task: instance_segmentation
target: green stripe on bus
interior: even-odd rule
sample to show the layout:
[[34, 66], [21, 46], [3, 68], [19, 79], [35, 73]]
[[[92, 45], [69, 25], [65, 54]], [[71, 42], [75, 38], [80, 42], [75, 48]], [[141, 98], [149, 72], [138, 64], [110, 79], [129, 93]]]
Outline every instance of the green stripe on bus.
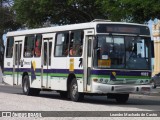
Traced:
[[13, 75], [13, 72], [5, 72], [2, 74], [7, 75]]
[[[137, 79], [150, 79], [150, 77], [146, 76], [116, 76], [116, 78], [123, 78], [134, 79], [132, 78]], [[104, 78], [110, 78], [110, 76], [108, 75], [91, 75], [91, 77]]]
[[[43, 76], [48, 76], [46, 75], [53, 77], [68, 77], [68, 74], [60, 73], [50, 73], [46, 74], [48, 73], [43, 73]], [[77, 78], [78, 77], [83, 77], [83, 74], [75, 74]], [[42, 75], [40, 73], [36, 73], [36, 75]]]
[[[60, 73], [50, 73], [46, 74], [48, 73], [43, 73], [43, 76], [48, 76], [46, 75], [53, 77], [68, 77], [68, 74]], [[150, 79], [150, 77], [146, 76], [116, 76], [116, 78], [123, 78], [134, 79], [132, 78], [137, 79]], [[104, 78], [110, 78], [110, 76], [108, 75], [91, 75], [91, 77]], [[4, 72], [4, 75], [13, 75], [13, 72]], [[83, 77], [83, 74], [76, 74], [76, 77]], [[35, 73], [36, 76], [41, 76], [41, 73]], [[18, 73], [22, 75], [24, 73], [20, 72]], [[28, 74], [31, 75], [31, 73]]]
[[[46, 75], [53, 77], [68, 77], [68, 74], [60, 73], [44, 73], [43, 72], [43, 76], [48, 76]], [[13, 75], [13, 73], [14, 72], [4, 72], [4, 75]], [[78, 77], [83, 77], [83, 74], [75, 74], [77, 78]], [[42, 74], [40, 73], [35, 73], [36, 76], [41, 76]], [[18, 73], [22, 75], [23, 73], [24, 72], [20, 72]], [[27, 73], [30, 75], [31, 75], [31, 73]], [[17, 72], [14, 73], [15, 75], [16, 73]]]

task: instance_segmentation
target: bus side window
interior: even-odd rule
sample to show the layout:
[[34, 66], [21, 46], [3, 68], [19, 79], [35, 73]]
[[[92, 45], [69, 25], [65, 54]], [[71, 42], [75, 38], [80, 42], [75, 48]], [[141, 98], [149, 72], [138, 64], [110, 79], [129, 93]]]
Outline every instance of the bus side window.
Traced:
[[27, 36], [25, 37], [24, 48], [24, 57], [33, 57], [34, 51], [34, 46], [35, 36], [33, 35], [29, 36]]
[[82, 55], [83, 45], [83, 38], [84, 34], [83, 31], [73, 31], [71, 32], [70, 43], [70, 50], [69, 48], [70, 51], [69, 52], [70, 56], [75, 56], [80, 57]]
[[69, 32], [64, 32], [62, 33], [58, 33], [56, 37], [55, 52], [55, 56], [60, 57], [64, 57], [68, 55], [68, 51], [69, 37]]
[[13, 37], [9, 37], [7, 40], [7, 44], [6, 53], [6, 57], [8, 58], [12, 58], [13, 54], [13, 48], [14, 38]]

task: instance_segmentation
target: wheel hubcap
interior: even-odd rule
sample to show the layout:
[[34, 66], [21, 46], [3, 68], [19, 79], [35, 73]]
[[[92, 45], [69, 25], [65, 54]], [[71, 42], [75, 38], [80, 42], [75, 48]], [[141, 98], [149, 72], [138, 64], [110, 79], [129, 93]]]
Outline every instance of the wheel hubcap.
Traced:
[[28, 89], [28, 85], [26, 80], [25, 79], [24, 86], [24, 90], [26, 93]]
[[76, 84], [75, 83], [72, 87], [72, 96], [75, 98], [77, 94], [78, 88]]

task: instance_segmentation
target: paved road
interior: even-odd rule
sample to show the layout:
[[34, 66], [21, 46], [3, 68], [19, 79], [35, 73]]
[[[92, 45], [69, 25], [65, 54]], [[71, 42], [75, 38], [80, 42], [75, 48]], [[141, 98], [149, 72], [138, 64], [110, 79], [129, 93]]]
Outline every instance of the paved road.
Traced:
[[[83, 102], [78, 102], [78, 103], [70, 101], [71, 100], [63, 100], [61, 99], [59, 94], [55, 92], [41, 92], [41, 93], [38, 97], [32, 96], [27, 96], [23, 95], [21, 87], [17, 86], [13, 86], [15, 87], [0, 84], [0, 111], [73, 111], [72, 115], [73, 113], [74, 115], [74, 111], [79, 111], [77, 112], [84, 111], [96, 111], [90, 115], [93, 116], [100, 111], [121, 111], [119, 112], [128, 111], [136, 111], [134, 112], [143, 111], [151, 111], [153, 112], [160, 111], [160, 95], [158, 94], [152, 94], [151, 96], [145, 95], [130, 95], [130, 98], [127, 103], [123, 105], [117, 104], [115, 100], [107, 100], [107, 96], [93, 96], [95, 97], [89, 96], [85, 96], [85, 98]], [[131, 117], [127, 118], [123, 117], [123, 120], [129, 120], [127, 119], [134, 120], [159, 120], [159, 118], [157, 117]], [[122, 118], [116, 117], [89, 117], [85, 117], [86, 120], [106, 120], [107, 118], [113, 120], [119, 120]], [[71, 119], [78, 120], [82, 120], [85, 118], [83, 117], [69, 117], [65, 118], [61, 117], [54, 118], [54, 119], [59, 120], [67, 120], [65, 119], [73, 120]], [[45, 118], [38, 118], [38, 120], [49, 120], [47, 119], [53, 120], [53, 118], [43, 117]], [[7, 120], [14, 120], [15, 118], [11, 119], [10, 116]], [[5, 120], [7, 118], [0, 118], [0, 119]], [[64, 112], [61, 112], [57, 115], [60, 115]], [[20, 118], [20, 120], [22, 119], [24, 120], [24, 118]], [[31, 118], [26, 119], [30, 120]], [[19, 118], [15, 119], [19, 120]], [[160, 91], [160, 89], [157, 90]]]
[[[118, 105], [115, 100], [108, 100], [106, 96], [85, 96], [83, 103], [90, 104], [102, 105], [121, 106], [121, 107], [124, 106], [130, 108], [136, 108], [148, 110], [152, 110], [159, 111], [160, 109], [160, 93], [154, 93], [156, 94], [148, 95], [133, 95], [135, 94], [130, 95], [130, 97], [128, 101], [125, 105]], [[13, 94], [22, 95], [23, 97], [22, 88], [19, 86], [13, 86], [4, 85], [0, 85], [0, 92], [3, 93], [9, 93]], [[47, 92], [41, 91], [41, 93], [38, 97], [42, 98], [46, 98], [56, 100], [61, 100], [61, 99], [58, 93], [53, 91], [51, 92]], [[159, 88], [156, 90], [160, 92], [160, 88]], [[65, 99], [64, 101], [66, 101]]]

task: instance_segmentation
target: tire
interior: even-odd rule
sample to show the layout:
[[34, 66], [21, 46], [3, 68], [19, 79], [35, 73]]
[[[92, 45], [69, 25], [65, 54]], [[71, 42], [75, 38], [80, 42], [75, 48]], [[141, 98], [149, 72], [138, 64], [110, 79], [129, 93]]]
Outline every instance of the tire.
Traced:
[[79, 102], [83, 100], [84, 98], [84, 94], [83, 94], [79, 92], [78, 91], [78, 87], [76, 79], [74, 78], [71, 83], [70, 86], [70, 96], [71, 100], [75, 102]]
[[40, 89], [32, 88], [30, 88], [29, 76], [27, 75], [25, 75], [22, 82], [23, 94], [28, 95], [32, 95], [36, 96], [39, 95], [40, 91]]
[[117, 94], [115, 100], [116, 98], [117, 103], [122, 104], [127, 102], [129, 97], [129, 94]]
[[155, 89], [157, 87], [155, 81], [153, 79], [151, 84], [153, 89]]
[[155, 90], [157, 86], [154, 84], [153, 87]]

